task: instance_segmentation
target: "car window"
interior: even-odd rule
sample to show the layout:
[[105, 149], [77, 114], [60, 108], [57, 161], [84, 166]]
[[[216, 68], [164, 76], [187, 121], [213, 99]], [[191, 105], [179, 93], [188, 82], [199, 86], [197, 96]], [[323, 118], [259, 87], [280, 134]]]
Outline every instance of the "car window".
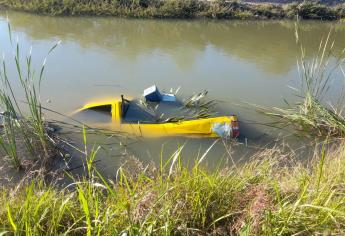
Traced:
[[145, 123], [152, 123], [156, 122], [156, 120], [155, 116], [146, 111], [139, 105], [134, 101], [129, 101], [131, 102], [126, 102], [123, 107], [122, 118], [122, 122], [125, 123], [136, 123], [140, 122]]

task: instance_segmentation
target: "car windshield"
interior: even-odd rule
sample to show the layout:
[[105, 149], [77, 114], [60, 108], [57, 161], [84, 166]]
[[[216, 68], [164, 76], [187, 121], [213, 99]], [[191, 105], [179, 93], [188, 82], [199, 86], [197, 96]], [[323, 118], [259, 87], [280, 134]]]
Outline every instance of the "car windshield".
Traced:
[[144, 103], [139, 100], [135, 100], [129, 101], [124, 99], [122, 105], [123, 103], [122, 112], [122, 122], [125, 123], [163, 123], [167, 120], [172, 117], [186, 116], [186, 114], [182, 108], [182, 104], [179, 102], [171, 102], [149, 103], [151, 102]]
[[122, 123], [155, 123], [157, 120], [155, 116], [156, 115], [151, 114], [142, 107], [139, 105], [137, 101], [127, 101], [127, 100], [122, 104], [124, 104], [122, 108]]

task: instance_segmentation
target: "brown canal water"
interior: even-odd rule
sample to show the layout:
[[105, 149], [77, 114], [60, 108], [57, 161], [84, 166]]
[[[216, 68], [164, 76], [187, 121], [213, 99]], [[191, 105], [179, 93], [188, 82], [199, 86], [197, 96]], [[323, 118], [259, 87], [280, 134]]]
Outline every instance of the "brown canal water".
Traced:
[[[179, 96], [183, 98], [204, 89], [209, 90], [209, 98], [219, 100], [219, 114], [238, 114], [241, 127], [241, 135], [239, 147], [234, 149], [233, 157], [237, 159], [244, 158], [253, 150], [249, 147], [266, 145], [287, 134], [260, 124], [268, 121], [253, 110], [242, 105], [247, 102], [270, 107], [284, 105], [283, 98], [293, 102], [295, 99], [289, 86], [299, 87], [299, 82], [296, 61], [300, 56], [300, 49], [296, 46], [295, 33], [295, 22], [285, 21], [223, 21], [201, 20], [150, 20], [84, 17], [52, 17], [13, 12], [1, 13], [0, 22], [0, 46], [7, 60], [13, 58], [13, 52], [8, 41], [7, 16], [11, 24], [14, 38], [18, 39], [24, 53], [28, 53], [31, 46], [35, 67], [39, 67], [51, 46], [59, 40], [62, 44], [47, 58], [45, 77], [42, 85], [41, 98], [46, 107], [64, 114], [70, 114], [87, 102], [100, 100], [124, 94], [129, 97], [139, 97], [145, 88], [153, 84], [164, 89], [177, 88], [181, 86]], [[158, 162], [163, 144], [163, 155], [166, 159], [180, 145], [186, 144], [181, 157], [190, 162], [197, 157], [198, 152], [203, 153], [215, 140], [173, 138], [161, 140], [149, 140], [141, 139], [130, 145], [125, 149], [112, 145], [113, 141], [103, 137], [92, 137], [89, 142], [108, 143], [107, 150], [102, 152], [99, 164], [107, 173], [114, 173], [121, 160], [121, 153], [128, 152], [146, 162], [152, 160]], [[333, 27], [332, 37], [335, 41], [335, 51], [341, 51], [345, 46], [345, 24], [337, 23], [313, 22], [299, 22], [300, 37], [305, 46], [308, 58], [312, 58], [317, 52], [321, 38], [326, 36]], [[210, 152], [204, 163], [214, 167], [222, 160], [228, 160], [225, 150], [220, 142]], [[67, 120], [60, 116], [47, 112], [47, 116], [52, 119]], [[293, 136], [294, 143], [302, 143]], [[14, 75], [14, 66], [9, 73]], [[76, 141], [81, 136], [75, 134]]]

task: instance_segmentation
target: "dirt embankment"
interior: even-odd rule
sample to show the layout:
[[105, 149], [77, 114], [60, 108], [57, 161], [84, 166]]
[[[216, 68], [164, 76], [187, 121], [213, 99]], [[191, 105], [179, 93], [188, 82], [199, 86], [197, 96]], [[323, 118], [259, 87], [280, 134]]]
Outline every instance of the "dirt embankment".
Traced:
[[167, 1], [147, 0], [130, 1], [86, 0], [81, 1], [25, 0], [2, 0], [0, 3], [0, 9], [8, 9], [24, 11], [39, 14], [50, 15], [81, 16], [79, 15], [93, 16], [110, 16], [140, 18], [177, 18], [182, 19], [201, 18], [224, 19], [251, 19], [255, 20], [278, 19], [283, 19], [330, 20], [340, 20], [345, 19], [345, 0], [336, 1], [334, 0], [321, 0], [317, 1], [311, 0], [216, 0], [171, 0]]

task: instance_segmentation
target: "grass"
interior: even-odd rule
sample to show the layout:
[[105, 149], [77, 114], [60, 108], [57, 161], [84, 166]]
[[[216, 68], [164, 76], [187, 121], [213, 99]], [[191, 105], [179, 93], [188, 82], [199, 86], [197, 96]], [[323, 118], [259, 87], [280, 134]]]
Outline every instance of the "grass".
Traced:
[[[0, 70], [0, 80], [1, 84], [0, 91], [0, 107], [4, 112], [1, 114], [3, 123], [3, 129], [1, 129], [0, 142], [0, 150], [11, 162], [13, 167], [18, 168], [22, 168], [25, 160], [37, 161], [44, 166], [48, 159], [56, 154], [55, 150], [54, 135], [49, 131], [47, 122], [45, 121], [40, 100], [39, 92], [45, 68], [45, 61], [38, 73], [32, 66], [32, 60], [31, 51], [26, 57], [22, 58], [20, 46], [18, 42], [13, 42], [11, 28], [8, 24], [9, 40], [14, 52], [13, 65], [16, 69], [17, 75], [10, 78], [7, 71], [8, 64], [3, 58], [2, 62], [2, 66]], [[24, 101], [18, 101], [18, 92], [24, 93]], [[14, 84], [19, 84], [19, 91], [14, 89]], [[51, 49], [48, 54], [58, 45], [56, 44]], [[28, 111], [23, 112], [26, 108]]]
[[87, 0], [67, 0], [63, 1], [57, 0], [3, 0], [0, 4], [1, 8], [19, 10], [41, 14], [54, 15], [70, 15], [74, 16], [78, 15], [113, 16], [133, 17], [144, 18], [198, 18], [202, 17], [220, 19], [281, 19], [285, 18], [294, 19], [297, 17], [301, 19], [338, 20], [345, 17], [344, 5], [330, 6], [323, 5], [308, 1], [298, 4], [295, 3], [282, 5], [266, 4], [247, 4], [240, 1], [227, 1], [219, 0], [213, 1], [189, 0]]
[[252, 161], [236, 168], [221, 169], [211, 172], [206, 171], [196, 162], [194, 166], [182, 166], [180, 152], [175, 152], [168, 161], [159, 167], [151, 165], [145, 166], [135, 159], [128, 159], [117, 172], [117, 180], [109, 180], [102, 177], [92, 165], [93, 156], [98, 152], [96, 147], [86, 157], [89, 175], [75, 180], [74, 183], [62, 189], [51, 184], [47, 184], [38, 179], [14, 189], [3, 189], [0, 197], [2, 202], [0, 209], [0, 228], [2, 232], [18, 235], [26, 234], [33, 235], [125, 235], [171, 235], [180, 234], [205, 235], [209, 233], [213, 235], [224, 235], [237, 234], [244, 235], [341, 234], [345, 234], [345, 191], [344, 187], [345, 161], [345, 150], [341, 144], [340, 147], [331, 151], [321, 150], [316, 152], [314, 159], [308, 168], [297, 164], [290, 165], [294, 157], [292, 153], [283, 153], [280, 148], [267, 149], [254, 155]]
[[[341, 138], [345, 136], [345, 120], [344, 113], [345, 105], [344, 101], [345, 95], [345, 86], [344, 82], [345, 74], [343, 68], [345, 60], [345, 49], [336, 57], [333, 51], [334, 42], [331, 41], [331, 30], [325, 39], [320, 42], [319, 49], [316, 57], [310, 60], [305, 59], [305, 51], [302, 44], [299, 41], [298, 26], [296, 29], [296, 39], [301, 49], [302, 55], [297, 64], [301, 82], [301, 89], [293, 88], [299, 101], [292, 104], [285, 100], [287, 106], [284, 108], [268, 108], [256, 106], [260, 112], [275, 118], [275, 125], [282, 127], [293, 127], [298, 133], [313, 137], [332, 137]], [[341, 80], [335, 81], [336, 74], [344, 76]], [[335, 97], [335, 101], [331, 102], [331, 97]]]

